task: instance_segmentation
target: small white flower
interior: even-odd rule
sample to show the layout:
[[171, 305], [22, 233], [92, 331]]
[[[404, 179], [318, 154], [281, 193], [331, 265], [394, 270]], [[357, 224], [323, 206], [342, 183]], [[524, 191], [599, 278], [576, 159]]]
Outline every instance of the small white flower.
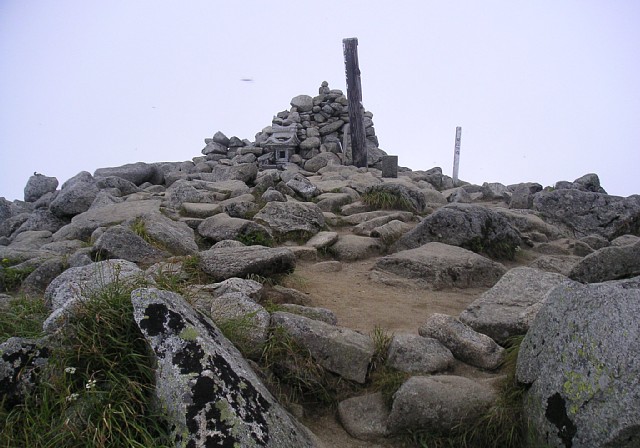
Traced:
[[69, 402], [74, 401], [78, 399], [79, 395], [78, 393], [72, 393], [72, 394], [66, 397], [66, 401]]
[[76, 372], [76, 368], [74, 367], [67, 367], [66, 369], [65, 367], [65, 372], [70, 374], [74, 374]]
[[96, 380], [92, 379], [93, 380], [89, 380], [85, 386], [86, 389], [89, 390], [95, 387], [96, 385]]

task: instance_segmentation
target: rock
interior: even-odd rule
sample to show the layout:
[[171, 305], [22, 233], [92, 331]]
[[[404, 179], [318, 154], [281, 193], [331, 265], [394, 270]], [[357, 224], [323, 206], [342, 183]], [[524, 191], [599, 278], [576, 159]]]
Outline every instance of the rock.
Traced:
[[488, 370], [494, 370], [499, 367], [504, 357], [504, 349], [489, 337], [474, 330], [454, 317], [434, 312], [419, 329], [419, 334], [424, 337], [437, 339], [458, 359], [468, 364]]
[[597, 283], [609, 280], [615, 280], [632, 277], [640, 275], [640, 242], [634, 243], [636, 244], [617, 247], [605, 247], [587, 256], [578, 262], [572, 269], [569, 274], [569, 278], [584, 283]]
[[610, 246], [610, 242], [602, 236], [596, 235], [589, 235], [579, 239], [579, 241], [588, 245], [594, 250], [598, 250], [602, 248]]
[[124, 179], [138, 186], [146, 182], [149, 182], [153, 184], [158, 184], [162, 183], [163, 178], [162, 174], [158, 172], [156, 166], [141, 162], [136, 162], [138, 163], [127, 164], [117, 167], [99, 168], [94, 173], [95, 178], [103, 177], [104, 178], [114, 176]]
[[[315, 172], [328, 165], [341, 165], [342, 163], [339, 157], [335, 154], [331, 152], [321, 152], [321, 153], [313, 157], [305, 162], [304, 167], [305, 171]], [[304, 144], [312, 138], [305, 140]], [[301, 146], [302, 149], [302, 143]]]
[[406, 430], [420, 430], [441, 433], [446, 433], [459, 425], [467, 425], [472, 423], [476, 420], [488, 409], [495, 399], [495, 394], [490, 387], [460, 376], [446, 375], [436, 375], [434, 376], [414, 376], [408, 379], [395, 394], [391, 412], [388, 419], [388, 428], [390, 433], [398, 434]]
[[[199, 181], [177, 180], [167, 190], [165, 194], [165, 200], [166, 206], [178, 210], [181, 208], [183, 203], [197, 203], [212, 204], [228, 198], [230, 193], [229, 189], [221, 188], [219, 183]], [[247, 189], [246, 185], [242, 184]]]
[[546, 272], [527, 267], [518, 267], [510, 270], [503, 276], [497, 284], [483, 294], [466, 308], [460, 315], [460, 320], [475, 330], [490, 337], [503, 346], [512, 336], [525, 334], [536, 315], [547, 299], [546, 295], [554, 287], [567, 281], [563, 275]]
[[210, 299], [206, 304], [199, 302], [199, 307], [221, 328], [231, 328], [233, 333], [233, 341], [245, 356], [251, 359], [259, 360], [268, 337], [268, 332], [270, 321], [270, 315], [264, 308], [242, 292], [225, 292]]
[[214, 248], [200, 253], [200, 266], [203, 271], [213, 277], [215, 281], [221, 281], [233, 277], [245, 277], [252, 274], [265, 277], [293, 272], [296, 263], [294, 254], [286, 248], [270, 248], [262, 246], [249, 246], [245, 247]]
[[571, 238], [564, 238], [556, 240], [547, 243], [542, 243], [534, 246], [533, 250], [538, 253], [549, 255], [574, 255], [582, 257], [593, 253], [593, 249], [588, 244]]
[[397, 220], [392, 220], [387, 223], [372, 229], [370, 233], [371, 237], [380, 239], [385, 245], [391, 245], [407, 232], [413, 228], [413, 225]]
[[147, 236], [153, 243], [175, 255], [191, 255], [198, 252], [198, 247], [195, 240], [195, 235], [193, 229], [183, 222], [175, 221], [160, 213], [148, 213], [137, 218], [135, 222], [142, 226]]
[[45, 230], [30, 230], [17, 234], [9, 246], [15, 250], [28, 251], [40, 249], [43, 245], [50, 243], [52, 239], [52, 232]]
[[62, 218], [77, 215], [88, 210], [95, 199], [99, 191], [94, 181], [89, 173], [83, 172], [65, 183], [56, 197], [50, 204], [50, 211], [55, 215]]
[[485, 182], [482, 186], [482, 198], [485, 200], [501, 200], [510, 203], [510, 193], [505, 185], [498, 183], [489, 183]]
[[339, 238], [338, 233], [330, 231], [321, 231], [309, 239], [305, 245], [319, 249], [327, 248], [334, 244]]
[[339, 193], [336, 192], [332, 193], [323, 193], [317, 197], [317, 204], [320, 209], [326, 212], [338, 211], [343, 206], [349, 203], [353, 202], [354, 198], [351, 194], [347, 193]]
[[163, 408], [167, 412], [176, 446], [256, 446], [278, 448], [282, 447], [293, 448], [318, 446], [310, 432], [289, 415], [276, 401], [239, 353], [220, 332], [209, 319], [193, 311], [182, 297], [174, 293], [153, 289], [137, 289], [131, 294], [135, 320], [157, 358], [156, 383], [156, 394]]
[[68, 218], [61, 218], [55, 215], [46, 209], [35, 209], [29, 216], [11, 235], [14, 239], [18, 234], [28, 231], [48, 231], [54, 233], [69, 223]]
[[200, 176], [203, 180], [211, 182], [216, 182], [237, 180], [247, 184], [253, 183], [256, 178], [258, 170], [257, 164], [253, 163], [246, 163], [242, 164], [229, 166], [220, 165], [220, 164], [214, 166], [211, 173], [201, 173]]
[[425, 218], [411, 231], [401, 238], [392, 247], [393, 251], [415, 248], [429, 242], [439, 242], [460, 247], [484, 254], [494, 258], [513, 258], [518, 247], [522, 246], [523, 242], [519, 233], [504, 217], [488, 208], [471, 204], [450, 204], [440, 208]]
[[318, 188], [310, 182], [307, 178], [300, 174], [295, 174], [290, 180], [286, 181], [286, 186], [290, 188], [297, 194], [301, 197], [308, 201], [314, 197], [320, 194], [320, 192]]
[[228, 199], [219, 203], [225, 213], [232, 217], [247, 219], [249, 219], [256, 214], [260, 207], [255, 201], [255, 197], [250, 194], [245, 194], [240, 196]]
[[297, 108], [298, 112], [302, 113], [311, 111], [313, 107], [313, 97], [306, 95], [299, 95], [291, 99], [290, 105], [293, 107]]
[[275, 286], [268, 288], [264, 292], [263, 301], [270, 302], [276, 304], [295, 304], [305, 306], [311, 306], [311, 298], [306, 294], [292, 288], [287, 288], [276, 284]]
[[273, 237], [269, 229], [258, 223], [246, 219], [231, 217], [225, 213], [219, 213], [204, 220], [198, 227], [198, 233], [202, 236], [214, 242], [226, 240], [234, 240], [245, 241], [248, 243], [259, 243], [270, 244]]
[[378, 393], [370, 394], [354, 397], [341, 401], [338, 405], [338, 416], [343, 427], [351, 436], [360, 440], [373, 441], [388, 436], [387, 423], [389, 412], [385, 403], [382, 393]]
[[50, 282], [64, 271], [66, 267], [65, 263], [61, 257], [55, 257], [45, 261], [26, 277], [21, 284], [21, 292], [26, 295], [40, 295], [45, 291]]
[[588, 173], [573, 181], [572, 188], [583, 191], [601, 193], [606, 194], [606, 191], [601, 187], [599, 177], [594, 173]]
[[135, 183], [122, 177], [112, 176], [108, 176], [104, 177], [96, 177], [96, 185], [100, 190], [117, 188], [123, 196], [139, 192], [142, 190], [137, 187]]
[[281, 327], [297, 342], [307, 349], [316, 361], [324, 368], [339, 375], [343, 378], [361, 383], [365, 382], [367, 371], [375, 349], [374, 344], [369, 337], [349, 329], [335, 326], [301, 316], [282, 312], [276, 312], [272, 314], [271, 323], [272, 327]]
[[413, 214], [409, 212], [392, 212], [381, 216], [375, 217], [359, 223], [352, 229], [352, 233], [363, 236], [372, 236], [371, 233], [374, 229], [378, 228], [394, 220], [398, 221], [407, 222], [411, 221], [413, 218]]
[[[427, 199], [424, 192], [416, 187], [411, 186], [404, 184], [390, 182], [373, 186], [366, 189], [363, 197], [378, 197], [376, 196], [389, 197], [395, 199], [395, 205], [387, 208], [392, 208], [398, 210], [408, 210], [417, 213], [421, 213], [425, 211], [427, 206]], [[441, 197], [441, 204], [446, 204], [446, 199], [440, 193], [436, 193]]]
[[55, 310], [63, 306], [68, 300], [78, 297], [87, 298], [102, 289], [116, 282], [122, 285], [134, 285], [146, 280], [144, 273], [134, 263], [124, 260], [108, 260], [86, 266], [70, 268], [54, 279], [46, 289], [44, 294], [45, 304], [48, 308]]
[[622, 246], [635, 244], [636, 242], [640, 241], [640, 237], [633, 235], [626, 234], [628, 235], [623, 235], [618, 237], [611, 241], [611, 245], [614, 246]]
[[96, 229], [100, 227], [108, 227], [144, 215], [148, 213], [159, 212], [160, 206], [160, 200], [145, 200], [119, 203], [89, 210], [73, 217], [71, 223], [63, 227], [53, 235], [53, 241], [60, 241], [70, 239], [87, 240]]
[[533, 195], [543, 189], [541, 185], [537, 183], [522, 183], [515, 186], [513, 190], [509, 204], [509, 208], [514, 209], [531, 209], [533, 205]]
[[321, 136], [325, 136], [341, 129], [344, 124], [344, 120], [337, 120], [335, 121], [327, 124], [319, 128], [319, 132]]
[[383, 252], [384, 248], [380, 241], [375, 238], [366, 237], [354, 235], [344, 234], [339, 237], [338, 241], [331, 246], [331, 252], [336, 259], [342, 261], [352, 261], [364, 259], [379, 255]]
[[454, 358], [450, 350], [443, 345], [436, 339], [424, 337], [412, 334], [395, 334], [389, 346], [387, 360], [387, 365], [403, 372], [414, 374], [430, 374], [447, 370], [453, 366]]
[[281, 238], [306, 236], [306, 238], [317, 233], [325, 226], [325, 219], [321, 209], [316, 204], [295, 202], [290, 201], [288, 202], [268, 202], [254, 217], [254, 221], [267, 226], [273, 231], [275, 235]]
[[288, 303], [278, 305], [278, 309], [285, 312], [302, 316], [332, 325], [337, 325], [338, 321], [336, 316], [333, 312], [326, 308], [312, 307]]
[[395, 274], [401, 277], [413, 279], [418, 283], [433, 289], [439, 289], [456, 287], [460, 288], [479, 287], [489, 287], [494, 285], [506, 271], [504, 266], [465, 249], [440, 243], [433, 242], [414, 249], [399, 252], [379, 258], [374, 265], [374, 269]]
[[223, 132], [219, 131], [217, 131], [214, 135], [212, 139], [213, 142], [223, 145], [227, 148], [230, 144], [230, 140]]
[[308, 138], [301, 142], [299, 146], [301, 150], [310, 150], [319, 148], [321, 144], [321, 139], [318, 137], [308, 137]]
[[549, 255], [545, 255], [537, 258], [528, 265], [529, 267], [549, 272], [561, 274], [568, 277], [570, 272], [573, 268], [582, 258], [577, 256]]
[[214, 215], [222, 212], [222, 208], [219, 204], [203, 203], [182, 202], [182, 211], [186, 216], [198, 218], [207, 218]]
[[574, 282], [557, 286], [549, 293], [547, 301], [536, 317], [520, 347], [517, 366], [517, 380], [530, 386], [524, 399], [525, 413], [538, 439], [553, 447], [631, 447], [640, 445], [640, 386], [638, 382], [640, 375], [640, 327], [637, 317], [640, 312], [640, 277], [628, 280], [585, 285]]
[[286, 196], [272, 187], [270, 187], [262, 194], [261, 199], [265, 202], [287, 202]]
[[24, 198], [25, 202], [35, 202], [47, 193], [56, 191], [59, 184], [57, 178], [45, 176], [40, 174], [35, 174], [30, 177], [24, 189]]
[[3, 405], [5, 411], [9, 411], [24, 402], [24, 398], [35, 386], [40, 372], [46, 367], [51, 351], [42, 340], [38, 340], [15, 337], [11, 337], [0, 344], [0, 401]]
[[93, 246], [94, 253], [101, 259], [114, 258], [127, 260], [136, 263], [152, 263], [160, 261], [161, 259], [170, 256], [167, 252], [163, 251], [152, 245], [128, 227], [119, 225], [108, 228], [96, 241]]
[[544, 191], [536, 194], [534, 198], [533, 209], [539, 212], [546, 219], [564, 226], [576, 237], [598, 234], [609, 240], [625, 234], [640, 235], [640, 195], [636, 195], [625, 198], [598, 193], [573, 189], [562, 189], [553, 191]]

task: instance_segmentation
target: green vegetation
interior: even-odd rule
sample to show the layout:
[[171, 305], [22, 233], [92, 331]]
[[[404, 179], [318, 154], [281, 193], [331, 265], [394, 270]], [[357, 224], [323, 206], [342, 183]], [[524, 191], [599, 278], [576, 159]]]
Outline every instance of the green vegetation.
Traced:
[[42, 333], [42, 324], [50, 312], [44, 304], [44, 300], [40, 297], [18, 297], [11, 300], [5, 308], [0, 310], [0, 343], [11, 337], [38, 338]]
[[[164, 447], [173, 446], [168, 439], [168, 429], [162, 414], [154, 404], [154, 359], [132, 316], [130, 290], [117, 283], [103, 289], [90, 300], [85, 302], [72, 319], [53, 340], [55, 346], [48, 367], [40, 373], [38, 383], [22, 404], [9, 409], [0, 404], [0, 421], [5, 422], [0, 428], [0, 447]], [[41, 309], [36, 305], [23, 303], [19, 309]], [[22, 313], [34, 320], [36, 314]]]
[[16, 266], [19, 262], [5, 258], [3, 258], [0, 263], [0, 291], [6, 291], [13, 292], [17, 291], [26, 277], [36, 269], [30, 266]]
[[400, 210], [415, 211], [415, 207], [413, 205], [407, 198], [403, 197], [400, 193], [375, 187], [372, 187], [365, 192], [361, 197], [361, 201], [367, 205], [375, 209], [387, 209]]
[[250, 231], [245, 233], [239, 234], [236, 238], [237, 240], [247, 246], [255, 245], [259, 245], [269, 247], [273, 246], [273, 239], [265, 232], [254, 231]]
[[131, 229], [135, 234], [139, 236], [143, 239], [149, 244], [153, 244], [153, 241], [148, 232], [144, 221], [141, 217], [137, 217], [131, 225]]

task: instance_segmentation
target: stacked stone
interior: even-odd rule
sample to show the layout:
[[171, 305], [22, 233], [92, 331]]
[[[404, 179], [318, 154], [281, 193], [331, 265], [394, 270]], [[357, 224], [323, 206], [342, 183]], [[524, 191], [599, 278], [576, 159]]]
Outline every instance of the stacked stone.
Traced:
[[[288, 126], [295, 123], [297, 130], [297, 136], [300, 141], [299, 149], [291, 161], [297, 163], [310, 159], [322, 152], [331, 152], [342, 156], [343, 150], [345, 125], [349, 123], [348, 101], [341, 89], [330, 89], [327, 82], [323, 81], [319, 89], [319, 94], [315, 97], [300, 95], [293, 98], [290, 103], [291, 109], [280, 112], [272, 119], [272, 125], [279, 126]], [[373, 116], [371, 112], [365, 111], [364, 116], [366, 134], [369, 146], [379, 147], [372, 120]], [[256, 136], [256, 145], [261, 145], [273, 131], [273, 126], [269, 126]]]
[[206, 156], [206, 160], [211, 161], [215, 161], [223, 159], [231, 158], [244, 153], [253, 152], [241, 150], [247, 146], [251, 146], [251, 142], [239, 138], [234, 136], [230, 138], [218, 130], [212, 138], [206, 138], [204, 139], [206, 146], [201, 150], [202, 154]]

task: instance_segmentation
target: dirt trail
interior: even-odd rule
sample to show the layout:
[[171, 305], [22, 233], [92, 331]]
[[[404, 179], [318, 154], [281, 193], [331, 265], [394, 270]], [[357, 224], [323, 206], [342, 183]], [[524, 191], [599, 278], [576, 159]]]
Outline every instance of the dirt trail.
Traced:
[[[391, 286], [372, 281], [368, 276], [376, 258], [360, 261], [342, 263], [342, 269], [337, 272], [322, 272], [314, 266], [315, 262], [299, 262], [293, 277], [297, 284], [291, 286], [310, 295], [313, 306], [327, 308], [334, 312], [338, 319], [338, 325], [369, 334], [377, 325], [390, 333], [407, 332], [417, 334], [419, 328], [432, 313], [442, 313], [456, 316], [483, 292], [489, 288], [452, 289], [433, 291], [407, 283]], [[358, 440], [350, 437], [337, 420], [336, 416], [330, 412], [304, 419], [304, 423], [326, 444], [326, 448], [398, 448], [406, 446], [397, 441], [387, 440], [375, 444]], [[473, 378], [483, 378], [497, 376], [458, 362], [450, 373]]]

